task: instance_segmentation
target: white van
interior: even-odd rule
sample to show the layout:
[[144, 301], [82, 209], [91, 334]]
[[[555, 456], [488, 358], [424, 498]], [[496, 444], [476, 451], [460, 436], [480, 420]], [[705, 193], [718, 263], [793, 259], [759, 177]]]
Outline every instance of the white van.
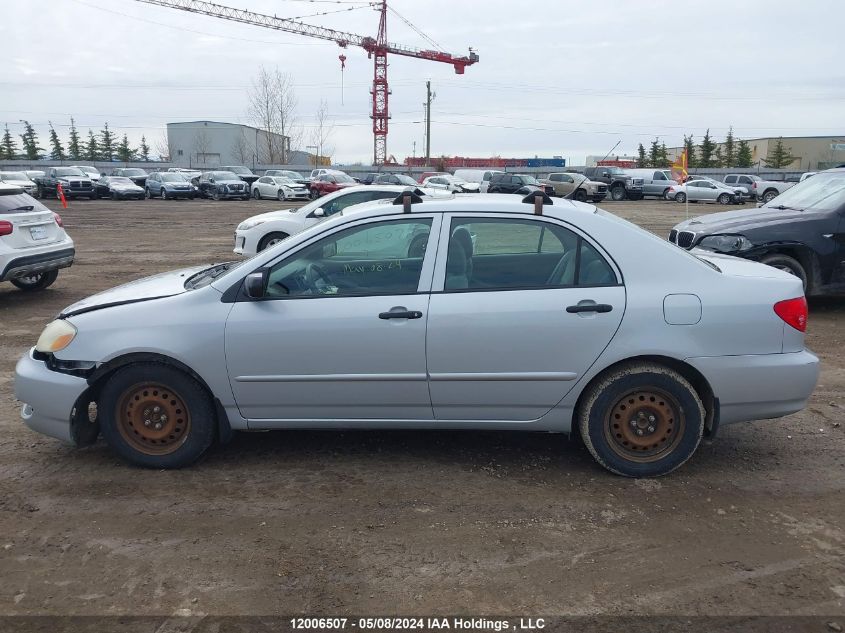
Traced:
[[481, 193], [486, 193], [488, 189], [490, 180], [494, 174], [505, 173], [499, 170], [469, 169], [459, 169], [455, 171], [454, 176], [467, 182], [479, 183], [479, 188]]

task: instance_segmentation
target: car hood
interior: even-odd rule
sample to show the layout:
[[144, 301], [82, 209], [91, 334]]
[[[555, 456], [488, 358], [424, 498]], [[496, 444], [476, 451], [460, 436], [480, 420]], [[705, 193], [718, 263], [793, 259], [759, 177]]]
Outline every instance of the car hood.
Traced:
[[111, 183], [109, 186], [114, 189], [120, 190], [124, 189], [129, 190], [142, 190], [142, 188], [135, 184], [121, 183]]
[[1, 182], [4, 184], [21, 187], [34, 187], [35, 183], [31, 181], [27, 180], [2, 180]]
[[761, 207], [756, 209], [721, 212], [693, 218], [680, 223], [673, 228], [677, 230], [691, 231], [697, 233], [740, 233], [744, 231], [782, 223], [789, 223], [806, 219], [819, 214], [809, 211], [780, 210], [772, 208]]
[[214, 184], [217, 185], [234, 185], [232, 184], [242, 185], [246, 182], [240, 179], [238, 179], [236, 180], [216, 180]]
[[184, 284], [189, 277], [210, 267], [204, 265], [169, 272], [140, 279], [105, 291], [88, 297], [65, 308], [58, 317], [63, 318], [108, 307], [143, 301], [181, 294], [186, 291]]

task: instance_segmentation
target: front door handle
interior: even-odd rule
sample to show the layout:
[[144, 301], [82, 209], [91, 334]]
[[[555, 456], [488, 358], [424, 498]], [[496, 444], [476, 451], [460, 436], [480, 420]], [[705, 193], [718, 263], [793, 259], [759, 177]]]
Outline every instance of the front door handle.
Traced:
[[584, 313], [588, 312], [607, 313], [612, 311], [613, 307], [609, 304], [596, 304], [593, 303], [589, 304], [581, 304], [569, 306], [565, 309], [569, 313]]
[[418, 311], [410, 311], [402, 309], [395, 309], [390, 311], [379, 313], [379, 318], [384, 320], [391, 319], [419, 319], [423, 317], [422, 312]]

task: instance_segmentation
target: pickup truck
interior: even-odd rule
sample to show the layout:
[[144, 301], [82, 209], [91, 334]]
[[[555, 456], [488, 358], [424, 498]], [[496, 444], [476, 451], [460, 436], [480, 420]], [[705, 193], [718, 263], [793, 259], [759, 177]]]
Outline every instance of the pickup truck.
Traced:
[[744, 186], [749, 189], [751, 196], [756, 198], [760, 202], [767, 203], [797, 183], [792, 182], [763, 180], [759, 176], [750, 174], [729, 174], [724, 177], [723, 182], [730, 185]]
[[43, 176], [35, 178], [36, 189], [35, 196], [40, 199], [47, 197], [58, 197], [57, 185], [61, 184], [66, 199], [84, 197], [95, 200], [96, 195], [93, 183], [89, 176], [76, 167], [49, 167]]
[[632, 200], [640, 200], [644, 197], [643, 188], [643, 178], [629, 176], [622, 168], [615, 166], [599, 166], [585, 168], [583, 172], [590, 181], [602, 182], [606, 184], [610, 193], [610, 198], [615, 201], [619, 201], [627, 199]]
[[540, 179], [539, 182], [545, 185], [550, 185], [554, 190], [554, 194], [561, 197], [565, 197], [572, 194], [577, 201], [586, 202], [588, 199], [595, 203], [604, 199], [607, 194], [608, 188], [605, 183], [592, 181], [582, 174], [574, 173], [558, 172], [556, 173], [551, 173], [544, 179]]

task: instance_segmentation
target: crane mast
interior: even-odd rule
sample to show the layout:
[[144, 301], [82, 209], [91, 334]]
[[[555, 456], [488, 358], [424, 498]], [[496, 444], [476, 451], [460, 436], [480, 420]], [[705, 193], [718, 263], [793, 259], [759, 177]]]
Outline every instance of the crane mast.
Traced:
[[377, 4], [380, 15], [379, 28], [375, 38], [307, 24], [297, 20], [268, 15], [235, 8], [200, 0], [135, 0], [140, 2], [184, 11], [334, 42], [343, 48], [354, 46], [363, 48], [374, 61], [374, 76], [371, 90], [374, 145], [374, 165], [383, 165], [387, 157], [387, 140], [389, 116], [389, 90], [387, 76], [387, 55], [391, 54], [451, 64], [457, 74], [464, 74], [465, 68], [479, 61], [479, 57], [471, 48], [467, 56], [456, 56], [441, 51], [420, 49], [388, 42], [386, 38], [387, 14], [387, 0], [379, 0]]

